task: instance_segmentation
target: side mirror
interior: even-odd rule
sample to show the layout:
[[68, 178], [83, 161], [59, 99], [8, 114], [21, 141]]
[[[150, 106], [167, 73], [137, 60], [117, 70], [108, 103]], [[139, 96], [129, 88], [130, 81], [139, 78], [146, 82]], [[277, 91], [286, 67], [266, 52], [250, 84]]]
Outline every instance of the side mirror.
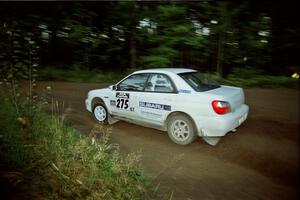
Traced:
[[112, 90], [116, 90], [116, 85], [111, 85], [108, 87]]

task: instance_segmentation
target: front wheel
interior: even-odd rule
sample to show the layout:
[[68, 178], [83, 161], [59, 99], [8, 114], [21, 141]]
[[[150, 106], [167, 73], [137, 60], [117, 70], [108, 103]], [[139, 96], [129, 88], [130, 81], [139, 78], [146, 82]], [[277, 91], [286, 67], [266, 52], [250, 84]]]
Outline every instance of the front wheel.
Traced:
[[103, 104], [99, 103], [100, 104], [96, 104], [93, 108], [93, 113], [94, 117], [98, 122], [103, 123], [107, 123], [108, 119], [108, 113], [106, 108]]
[[182, 145], [187, 145], [191, 143], [195, 140], [196, 136], [195, 130], [193, 124], [193, 123], [187, 116], [183, 115], [175, 115], [170, 117], [168, 124], [168, 134], [171, 140], [177, 144]]

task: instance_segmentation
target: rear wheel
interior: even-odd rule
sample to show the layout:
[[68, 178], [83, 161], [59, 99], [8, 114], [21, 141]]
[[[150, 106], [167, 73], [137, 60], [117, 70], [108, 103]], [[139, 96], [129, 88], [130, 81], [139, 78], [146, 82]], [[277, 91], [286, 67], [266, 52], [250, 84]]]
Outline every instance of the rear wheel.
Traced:
[[174, 115], [172, 116], [171, 116], [168, 122], [168, 134], [171, 140], [177, 144], [182, 145], [187, 145], [191, 143], [195, 140], [196, 136], [196, 135], [193, 123], [190, 118], [184, 115]]
[[94, 105], [93, 110], [93, 115], [96, 120], [101, 123], [107, 123], [108, 119], [108, 113], [106, 107], [101, 103], [96, 103], [98, 104]]

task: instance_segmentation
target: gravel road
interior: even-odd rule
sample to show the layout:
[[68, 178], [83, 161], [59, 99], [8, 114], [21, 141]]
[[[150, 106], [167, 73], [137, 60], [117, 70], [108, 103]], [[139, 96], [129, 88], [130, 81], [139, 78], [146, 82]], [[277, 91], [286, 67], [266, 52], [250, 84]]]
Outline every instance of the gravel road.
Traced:
[[[123, 122], [119, 122], [113, 125], [113, 132], [111, 136], [111, 142], [119, 145], [122, 153], [140, 152], [142, 166], [146, 174], [151, 177], [158, 186], [158, 199], [170, 199], [171, 195], [173, 200], [220, 199], [299, 199], [298, 189], [299, 183], [299, 91], [287, 89], [245, 89], [246, 102], [250, 107], [250, 113], [246, 122], [233, 133], [228, 134], [214, 147], [208, 145], [199, 138], [192, 144], [184, 147], [174, 144], [164, 132]], [[85, 109], [84, 100], [88, 91], [92, 89], [105, 87], [105, 84], [91, 84], [56, 82], [42, 82], [38, 84], [41, 92], [47, 86], [51, 86], [53, 96], [59, 100], [64, 102], [65, 108], [69, 110], [69, 117], [74, 127], [88, 134], [96, 123], [90, 114]]]

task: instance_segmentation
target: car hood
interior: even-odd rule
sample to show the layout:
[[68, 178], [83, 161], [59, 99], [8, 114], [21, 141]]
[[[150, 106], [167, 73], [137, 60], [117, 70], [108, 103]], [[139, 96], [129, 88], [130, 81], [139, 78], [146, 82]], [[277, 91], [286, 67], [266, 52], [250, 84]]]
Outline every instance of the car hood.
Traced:
[[88, 96], [94, 96], [104, 94], [102, 95], [106, 94], [105, 95], [109, 93], [110, 91], [111, 93], [111, 89], [108, 87], [106, 88], [92, 90], [88, 92]]

